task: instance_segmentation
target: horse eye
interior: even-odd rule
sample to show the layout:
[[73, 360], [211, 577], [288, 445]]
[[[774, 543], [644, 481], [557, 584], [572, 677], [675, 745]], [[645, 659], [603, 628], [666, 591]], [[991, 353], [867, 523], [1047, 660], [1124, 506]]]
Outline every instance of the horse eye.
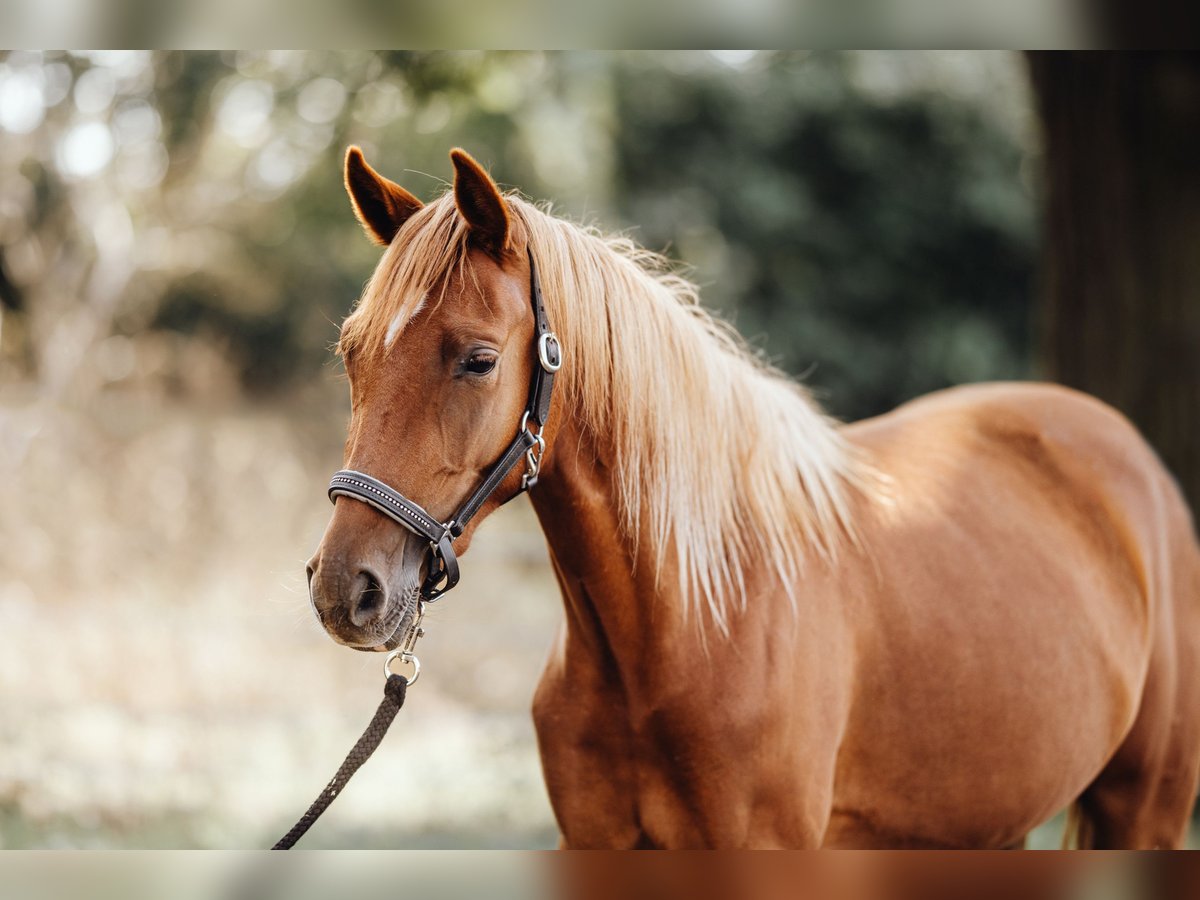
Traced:
[[485, 375], [492, 371], [497, 362], [497, 358], [495, 354], [489, 353], [477, 353], [469, 357], [465, 364], [464, 368], [466, 372], [475, 375]]

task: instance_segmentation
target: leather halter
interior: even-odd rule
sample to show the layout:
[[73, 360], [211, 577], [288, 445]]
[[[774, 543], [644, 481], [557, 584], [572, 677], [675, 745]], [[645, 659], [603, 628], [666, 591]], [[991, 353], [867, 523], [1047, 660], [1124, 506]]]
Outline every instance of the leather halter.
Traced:
[[367, 474], [352, 470], [340, 470], [333, 477], [327, 492], [332, 503], [340, 496], [366, 503], [411, 532], [428, 540], [430, 549], [428, 574], [421, 588], [422, 599], [430, 603], [454, 587], [459, 580], [459, 569], [452, 541], [461, 535], [469, 522], [524, 456], [527, 467], [518, 494], [535, 486], [545, 443], [541, 433], [548, 417], [555, 374], [562, 366], [562, 353], [559, 341], [549, 325], [534, 259], [530, 250], [530, 295], [535, 322], [534, 343], [535, 359], [527, 403], [515, 437], [473, 492], [464, 500], [448, 521], [440, 522], [422, 507], [385, 483]]

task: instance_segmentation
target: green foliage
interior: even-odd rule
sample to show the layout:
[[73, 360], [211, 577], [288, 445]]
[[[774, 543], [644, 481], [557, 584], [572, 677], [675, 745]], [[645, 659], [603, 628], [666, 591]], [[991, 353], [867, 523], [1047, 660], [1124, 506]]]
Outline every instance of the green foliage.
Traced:
[[620, 208], [650, 246], [670, 244], [706, 286], [707, 300], [732, 312], [739, 327], [785, 369], [810, 376], [835, 413], [853, 418], [882, 411], [912, 396], [962, 381], [1024, 376], [1027, 372], [1034, 241], [1032, 200], [1018, 179], [1021, 149], [975, 105], [930, 91], [881, 98], [856, 84], [846, 55], [780, 56], [747, 71], [677, 72], [641, 64], [620, 69], [617, 77]]

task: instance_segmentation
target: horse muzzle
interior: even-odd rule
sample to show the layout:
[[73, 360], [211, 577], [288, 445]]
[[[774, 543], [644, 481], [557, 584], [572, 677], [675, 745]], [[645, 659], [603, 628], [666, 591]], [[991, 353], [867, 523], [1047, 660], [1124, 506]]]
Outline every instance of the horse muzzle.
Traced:
[[380, 651], [394, 649], [415, 617], [428, 555], [427, 546], [418, 538], [405, 532], [399, 532], [389, 546], [339, 546], [337, 538], [347, 523], [346, 516], [357, 518], [354, 504], [346, 504], [345, 516], [335, 515], [318, 551], [307, 565], [310, 602], [319, 622], [334, 641], [354, 649]]

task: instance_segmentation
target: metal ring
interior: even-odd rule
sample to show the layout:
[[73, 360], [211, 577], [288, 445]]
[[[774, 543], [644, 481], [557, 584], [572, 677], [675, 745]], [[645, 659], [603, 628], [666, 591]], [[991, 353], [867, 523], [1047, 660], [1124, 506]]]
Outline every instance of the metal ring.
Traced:
[[[537, 347], [537, 351], [540, 364], [547, 373], [557, 372], [562, 367], [562, 353], [561, 344], [553, 331], [546, 331], [539, 336]], [[548, 343], [552, 340], [558, 348], [558, 362], [552, 361], [549, 356]]]
[[407, 685], [411, 686], [418, 680], [421, 669], [420, 661], [415, 654], [398, 648], [387, 655], [384, 662], [385, 678], [394, 674], [401, 675], [401, 673], [392, 671], [392, 664], [398, 660], [402, 663], [412, 664], [413, 669], [412, 677], [404, 676]]

